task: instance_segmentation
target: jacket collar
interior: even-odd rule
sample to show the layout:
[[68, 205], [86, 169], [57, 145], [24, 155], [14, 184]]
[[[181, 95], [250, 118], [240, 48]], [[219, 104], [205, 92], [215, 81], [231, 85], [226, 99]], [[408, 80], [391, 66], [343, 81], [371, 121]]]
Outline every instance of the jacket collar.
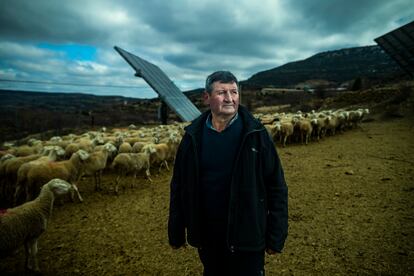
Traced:
[[[251, 131], [264, 129], [263, 128], [263, 126], [260, 122], [260, 121], [253, 117], [251, 113], [247, 110], [247, 108], [241, 105], [239, 105], [238, 112], [239, 115], [242, 120], [244, 128], [246, 132], [247, 133]], [[195, 135], [195, 134], [200, 132], [202, 129], [206, 121], [208, 116], [211, 114], [211, 110], [207, 110], [194, 120], [192, 122], [189, 126], [185, 127], [185, 131], [191, 135]]]

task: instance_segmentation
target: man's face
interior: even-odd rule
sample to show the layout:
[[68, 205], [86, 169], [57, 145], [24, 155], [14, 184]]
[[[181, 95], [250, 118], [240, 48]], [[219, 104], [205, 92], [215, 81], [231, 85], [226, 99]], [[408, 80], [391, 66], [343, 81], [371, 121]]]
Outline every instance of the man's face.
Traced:
[[239, 103], [239, 94], [236, 82], [230, 83], [213, 82], [213, 90], [211, 94], [205, 93], [205, 101], [210, 107], [212, 114], [218, 116], [230, 116], [235, 115], [238, 109]]

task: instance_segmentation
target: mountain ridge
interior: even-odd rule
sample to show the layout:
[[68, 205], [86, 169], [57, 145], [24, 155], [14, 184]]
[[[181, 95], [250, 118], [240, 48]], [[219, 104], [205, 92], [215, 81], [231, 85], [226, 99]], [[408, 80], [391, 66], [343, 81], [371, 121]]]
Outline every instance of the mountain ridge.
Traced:
[[314, 79], [320, 79], [325, 80], [339, 84], [348, 81], [361, 77], [378, 79], [385, 78], [387, 79], [393, 76], [403, 74], [403, 72], [399, 67], [396, 62], [389, 57], [378, 45], [347, 48], [336, 50], [321, 52], [302, 60], [290, 62], [283, 65], [256, 73], [246, 80], [241, 82], [243, 85], [261, 87], [271, 86], [280, 87], [293, 87], [299, 83]]

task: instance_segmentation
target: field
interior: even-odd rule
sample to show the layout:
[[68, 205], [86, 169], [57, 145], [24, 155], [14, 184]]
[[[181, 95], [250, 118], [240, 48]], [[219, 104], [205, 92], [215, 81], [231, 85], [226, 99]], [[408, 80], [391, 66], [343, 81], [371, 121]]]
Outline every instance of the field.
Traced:
[[[414, 163], [413, 116], [383, 120], [378, 118], [362, 123], [360, 127], [308, 145], [290, 145], [285, 148], [277, 147], [284, 168], [289, 190], [289, 236], [282, 254], [266, 257], [266, 275], [414, 275]], [[128, 188], [117, 196], [108, 188], [115, 177], [107, 172], [103, 179], [106, 188], [101, 192], [94, 192], [92, 178], [84, 178], [78, 186], [86, 202], [56, 204], [48, 229], [41, 237], [39, 243], [39, 255], [40, 267], [44, 275], [201, 275], [202, 269], [195, 249], [189, 246], [179, 250], [172, 250], [167, 243], [167, 228], [170, 172], [164, 171], [151, 184], [140, 178], [134, 189]], [[23, 248], [14, 255], [0, 260], [0, 275], [24, 274]]]

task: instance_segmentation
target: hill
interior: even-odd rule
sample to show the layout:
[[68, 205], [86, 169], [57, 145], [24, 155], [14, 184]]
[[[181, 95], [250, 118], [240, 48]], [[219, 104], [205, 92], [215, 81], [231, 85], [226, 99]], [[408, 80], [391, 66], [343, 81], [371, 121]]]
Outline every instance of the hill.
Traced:
[[[326, 83], [339, 85], [341, 82], [352, 80], [360, 80], [360, 84], [357, 90], [367, 91], [368, 99], [376, 94], [377, 88], [369, 89], [375, 85], [382, 86], [387, 82], [394, 83], [403, 76], [402, 72], [392, 60], [376, 46], [367, 46], [320, 53], [301, 61], [292, 62], [285, 65], [255, 74], [247, 80], [241, 81], [242, 87], [242, 104], [246, 105], [252, 111], [262, 107], [279, 105], [278, 110], [285, 111], [294, 110], [301, 110], [305, 112], [326, 106], [326, 99], [338, 96], [348, 91], [329, 89]], [[35, 133], [40, 133], [46, 137], [82, 132], [86, 128], [90, 128], [127, 126], [131, 124], [141, 125], [158, 123], [158, 108], [160, 104], [159, 99], [141, 99], [118, 96], [98, 96], [79, 93], [52, 93], [0, 90], [0, 143], [5, 141], [19, 139]], [[205, 110], [201, 95], [203, 88], [184, 92], [201, 111]], [[314, 93], [310, 93], [296, 86], [301, 83], [306, 83], [318, 86]], [[180, 121], [173, 112], [169, 112], [169, 122]], [[277, 89], [261, 89], [265, 87], [279, 87]], [[400, 93], [397, 87], [391, 94]], [[294, 87], [297, 89], [279, 89], [284, 87]], [[279, 109], [282, 104], [284, 110]]]
[[154, 123], [157, 119], [157, 99], [138, 99], [119, 96], [100, 96], [78, 93], [53, 93], [18, 91], [0, 90], [0, 142], [21, 138], [34, 133], [45, 133], [45, 135], [62, 135], [69, 132], [77, 132], [86, 127], [113, 126], [127, 126], [131, 124], [143, 124]]
[[269, 70], [258, 72], [242, 83], [248, 86], [264, 87], [268, 86], [283, 87], [293, 87], [299, 83], [309, 80], [324, 80], [337, 83], [338, 87], [342, 82], [350, 81], [360, 77], [384, 80], [404, 74], [398, 66], [387, 54], [383, 52], [379, 46], [366, 46], [364, 47], [357, 47], [319, 53], [306, 59], [292, 62], [286, 64]]

